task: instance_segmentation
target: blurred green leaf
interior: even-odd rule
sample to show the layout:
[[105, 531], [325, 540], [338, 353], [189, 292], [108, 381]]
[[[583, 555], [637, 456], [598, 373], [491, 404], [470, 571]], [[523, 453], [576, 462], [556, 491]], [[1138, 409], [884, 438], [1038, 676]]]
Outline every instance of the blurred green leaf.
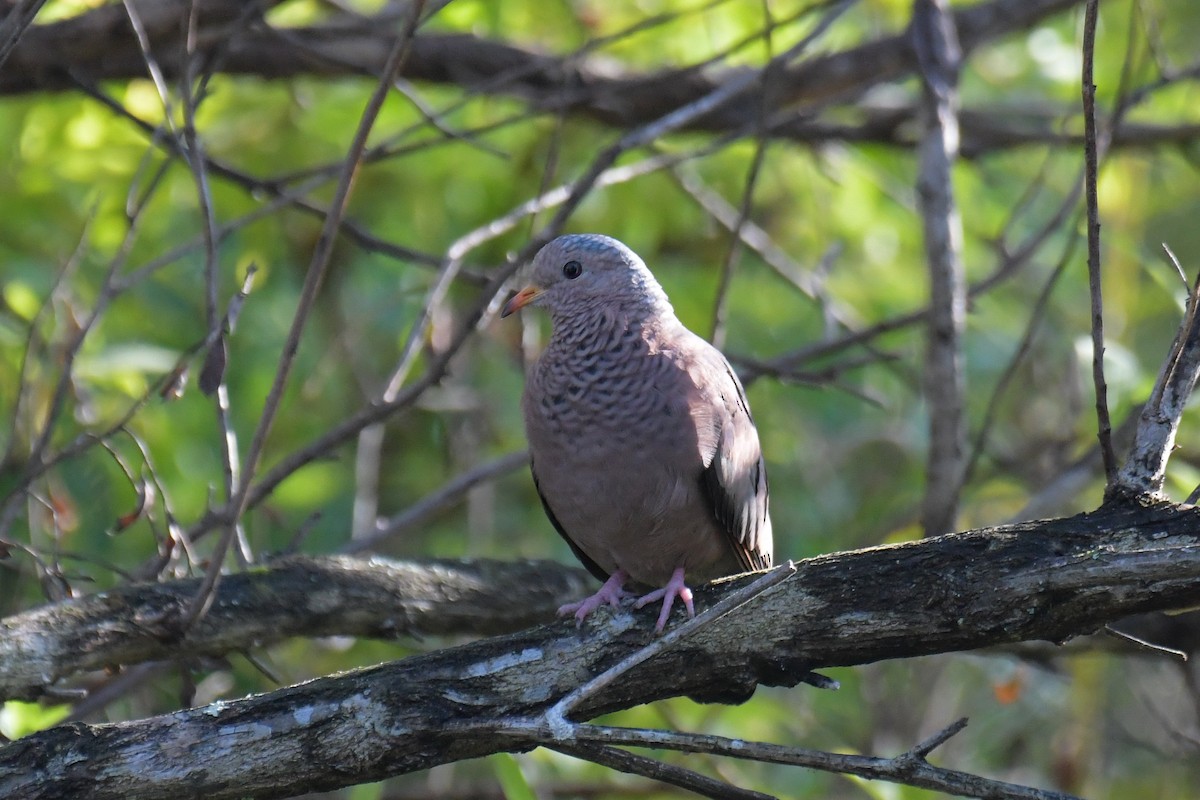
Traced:
[[43, 706], [37, 703], [9, 700], [0, 705], [0, 734], [10, 739], [17, 739], [51, 727], [66, 717], [72, 711], [69, 704]]
[[488, 760], [492, 766], [496, 779], [500, 785], [506, 800], [538, 800], [538, 796], [523, 774], [521, 767], [516, 756], [509, 753], [501, 753], [490, 756]]

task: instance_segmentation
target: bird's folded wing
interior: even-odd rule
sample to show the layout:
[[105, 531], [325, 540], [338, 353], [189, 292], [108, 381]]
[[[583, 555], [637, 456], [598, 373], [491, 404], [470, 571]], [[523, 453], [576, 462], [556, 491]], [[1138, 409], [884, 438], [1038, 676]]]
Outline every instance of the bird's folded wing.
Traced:
[[773, 546], [768, 506], [768, 485], [758, 434], [750, 413], [743, 388], [729, 364], [717, 351], [713, 350], [709, 362], [708, 391], [718, 393], [720, 397], [717, 414], [722, 416], [714, 454], [704, 473], [704, 487], [715, 516], [728, 536], [739, 561], [747, 571], [771, 567]]

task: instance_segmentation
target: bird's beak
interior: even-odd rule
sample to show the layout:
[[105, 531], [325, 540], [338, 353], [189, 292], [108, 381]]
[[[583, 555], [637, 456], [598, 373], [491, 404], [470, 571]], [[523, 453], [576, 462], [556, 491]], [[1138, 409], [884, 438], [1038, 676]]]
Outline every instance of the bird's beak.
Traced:
[[524, 307], [534, 301], [543, 291], [537, 287], [532, 285], [526, 287], [517, 293], [506, 303], [501, 312], [500, 317], [506, 317]]

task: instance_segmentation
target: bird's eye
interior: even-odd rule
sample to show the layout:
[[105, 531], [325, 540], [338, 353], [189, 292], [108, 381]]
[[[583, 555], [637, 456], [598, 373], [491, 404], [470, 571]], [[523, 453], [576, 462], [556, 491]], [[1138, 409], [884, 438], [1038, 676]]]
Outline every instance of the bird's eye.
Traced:
[[563, 265], [562, 272], [567, 279], [574, 279], [580, 276], [583, 270], [581, 263], [576, 260], [570, 260]]

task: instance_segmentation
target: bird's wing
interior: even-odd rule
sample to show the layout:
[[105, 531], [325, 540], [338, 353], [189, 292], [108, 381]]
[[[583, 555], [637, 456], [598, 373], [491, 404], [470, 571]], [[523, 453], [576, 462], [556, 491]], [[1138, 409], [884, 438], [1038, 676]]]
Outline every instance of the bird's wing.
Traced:
[[759, 439], [742, 385], [725, 357], [705, 343], [707, 349], [702, 358], [706, 381], [702, 391], [715, 406], [715, 422], [719, 424], [713, 453], [703, 472], [703, 487], [716, 518], [727, 535], [739, 562], [747, 571], [770, 568], [773, 557], [773, 539], [769, 513], [768, 483]]
[[607, 581], [609, 574], [603, 569], [580, 548], [560, 523], [542, 489], [539, 480], [535, 462], [531, 459], [530, 465], [534, 483], [545, 512], [548, 518], [556, 530], [568, 544], [576, 557], [592, 575], [602, 582]]

